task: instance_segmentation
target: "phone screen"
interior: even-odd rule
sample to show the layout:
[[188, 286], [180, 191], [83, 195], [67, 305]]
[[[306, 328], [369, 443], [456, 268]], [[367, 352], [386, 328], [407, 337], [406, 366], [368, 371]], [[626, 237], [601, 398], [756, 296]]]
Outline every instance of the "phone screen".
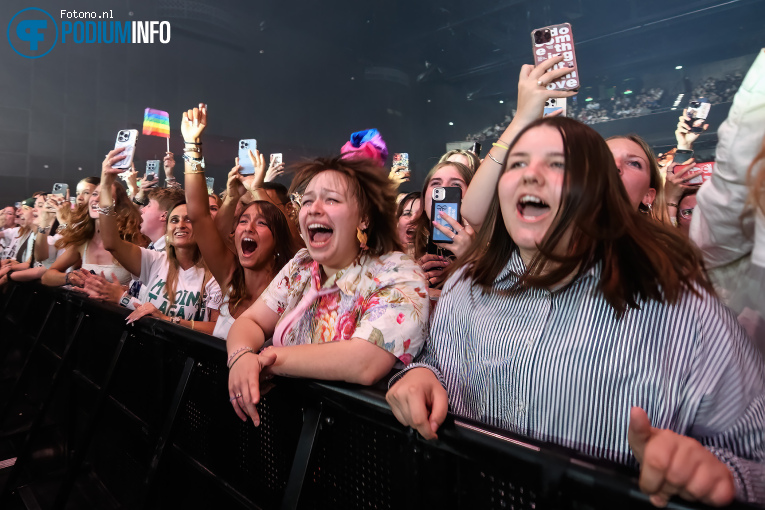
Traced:
[[215, 177], [206, 177], [206, 183], [208, 191], [208, 194], [213, 194], [214, 178]]
[[240, 171], [240, 175], [253, 175], [255, 171], [252, 161], [250, 158], [249, 153], [251, 150], [254, 156], [257, 146], [257, 141], [254, 139], [247, 139], [239, 141], [239, 150], [238, 154], [239, 160], [239, 164], [242, 168]]
[[677, 165], [682, 165], [693, 157], [693, 151], [687, 150], [676, 150], [673, 160]]
[[[435, 205], [435, 221], [440, 225], [444, 227], [448, 230], [453, 230], [447, 221], [438, 214], [442, 212], [454, 219], [458, 219], [458, 213], [459, 203], [437, 202]], [[444, 234], [434, 226], [433, 231], [433, 242], [452, 242], [451, 237]]]

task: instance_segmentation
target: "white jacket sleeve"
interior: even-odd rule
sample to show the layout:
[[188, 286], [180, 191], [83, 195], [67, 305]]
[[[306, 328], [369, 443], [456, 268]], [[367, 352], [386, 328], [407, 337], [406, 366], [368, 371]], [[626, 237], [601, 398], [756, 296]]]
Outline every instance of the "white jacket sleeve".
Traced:
[[716, 152], [716, 161], [712, 177], [702, 185], [697, 195], [697, 204], [692, 219], [689, 238], [702, 250], [707, 267], [711, 269], [731, 263], [751, 253], [754, 245], [754, 214], [750, 210], [743, 216], [749, 191], [746, 182], [747, 171], [761, 147], [765, 131], [765, 50], [761, 50], [747, 74], [734, 98], [728, 117], [718, 129], [719, 141]]

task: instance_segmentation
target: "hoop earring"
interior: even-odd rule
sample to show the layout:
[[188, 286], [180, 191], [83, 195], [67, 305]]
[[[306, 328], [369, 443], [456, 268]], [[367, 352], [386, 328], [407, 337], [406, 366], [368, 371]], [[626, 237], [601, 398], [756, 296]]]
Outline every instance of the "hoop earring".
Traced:
[[368, 238], [367, 234], [363, 231], [361, 229], [357, 228], [357, 239], [358, 239], [360, 243], [360, 247], [362, 251], [368, 250], [367, 242]]

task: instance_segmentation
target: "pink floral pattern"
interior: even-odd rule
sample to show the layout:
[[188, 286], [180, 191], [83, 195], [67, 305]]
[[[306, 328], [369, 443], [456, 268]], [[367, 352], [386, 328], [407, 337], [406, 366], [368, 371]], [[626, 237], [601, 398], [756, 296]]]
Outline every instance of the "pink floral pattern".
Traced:
[[[419, 353], [427, 336], [428, 320], [430, 309], [425, 277], [418, 265], [408, 256], [398, 251], [378, 257], [364, 255], [356, 262], [326, 281], [322, 287], [327, 289], [336, 284], [340, 291], [320, 297], [283, 337], [283, 345], [291, 345], [348, 340], [352, 338], [363, 338], [390, 352], [406, 366]], [[261, 297], [268, 307], [283, 316], [298, 305], [309, 284], [318, 286], [319, 282], [312, 279], [312, 265], [316, 264], [304, 248], [280, 271]]]

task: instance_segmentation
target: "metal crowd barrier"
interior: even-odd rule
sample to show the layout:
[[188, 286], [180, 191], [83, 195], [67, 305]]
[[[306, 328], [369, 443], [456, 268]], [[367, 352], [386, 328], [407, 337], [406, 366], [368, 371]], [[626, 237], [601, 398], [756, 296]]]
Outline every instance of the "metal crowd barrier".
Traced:
[[[397, 423], [384, 400], [385, 384], [370, 388], [302, 380], [279, 380], [259, 405], [262, 425], [257, 428], [236, 418], [228, 400], [225, 342], [156, 319], [143, 319], [133, 326], [125, 326], [126, 310], [86, 299], [79, 294], [32, 284], [11, 284], [0, 297], [0, 508], [149, 508], [416, 509], [428, 508], [501, 509], [582, 509], [653, 508], [637, 486], [634, 472], [451, 415], [439, 433], [439, 440], [429, 442]], [[669, 508], [702, 508], [674, 500]]]

